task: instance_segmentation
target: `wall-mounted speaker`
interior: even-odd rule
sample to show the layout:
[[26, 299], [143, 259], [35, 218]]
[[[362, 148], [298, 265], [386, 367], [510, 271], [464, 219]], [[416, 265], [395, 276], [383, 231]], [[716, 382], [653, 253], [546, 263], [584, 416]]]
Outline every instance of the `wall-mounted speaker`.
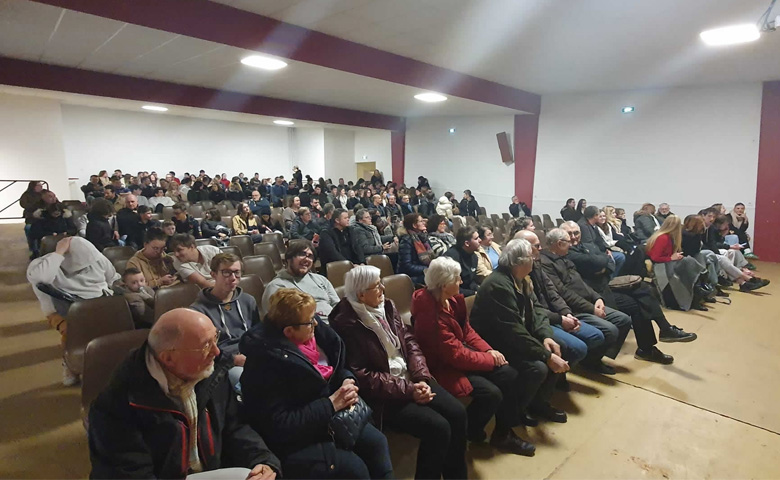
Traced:
[[501, 132], [496, 135], [501, 156], [503, 162], [507, 165], [513, 164], [514, 160], [513, 155], [513, 151], [510, 142], [510, 135], [506, 132]]

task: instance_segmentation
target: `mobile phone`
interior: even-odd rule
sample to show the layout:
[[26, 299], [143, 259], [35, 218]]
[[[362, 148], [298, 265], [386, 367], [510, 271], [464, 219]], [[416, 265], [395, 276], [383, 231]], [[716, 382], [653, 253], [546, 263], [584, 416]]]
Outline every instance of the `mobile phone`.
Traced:
[[319, 234], [315, 233], [313, 236], [313, 237], [312, 241], [316, 243], [317, 242], [318, 242], [320, 237]]

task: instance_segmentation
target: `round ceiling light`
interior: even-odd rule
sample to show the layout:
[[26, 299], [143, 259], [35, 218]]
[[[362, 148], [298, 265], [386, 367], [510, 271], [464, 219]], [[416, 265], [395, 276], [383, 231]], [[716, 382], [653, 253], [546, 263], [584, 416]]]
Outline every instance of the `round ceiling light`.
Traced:
[[288, 126], [294, 125], [294, 122], [287, 120], [274, 120], [273, 123], [277, 125]]
[[423, 93], [415, 95], [414, 98], [421, 101], [430, 103], [434, 103], [446, 101], [447, 97], [439, 93], [427, 92], [428, 93]]
[[284, 68], [289, 64], [281, 60], [274, 58], [261, 55], [252, 55], [241, 59], [241, 63], [245, 65], [270, 71], [277, 70]]
[[145, 105], [141, 108], [149, 111], [160, 112], [164, 112], [168, 111], [168, 108], [160, 106], [150, 105]]

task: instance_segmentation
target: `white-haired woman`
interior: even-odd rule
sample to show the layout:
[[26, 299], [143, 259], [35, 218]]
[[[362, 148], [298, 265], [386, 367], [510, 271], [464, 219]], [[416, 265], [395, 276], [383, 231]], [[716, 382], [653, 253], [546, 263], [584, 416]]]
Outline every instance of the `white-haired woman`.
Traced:
[[345, 280], [345, 296], [329, 315], [330, 324], [345, 341], [347, 364], [355, 374], [362, 397], [372, 406], [379, 422], [420, 439], [415, 478], [466, 478], [468, 473], [465, 459], [467, 419], [465, 407], [442, 387], [433, 382], [426, 361], [414, 335], [404, 325], [393, 302], [385, 299], [379, 269], [372, 266], [357, 266], [347, 273]]
[[[503, 353], [511, 366], [519, 372], [521, 391], [518, 403], [522, 413], [527, 411], [537, 416], [552, 421], [563, 423], [567, 421], [566, 413], [553, 407], [550, 402], [559, 374], [568, 371], [569, 365], [561, 356], [560, 346], [553, 340], [553, 331], [545, 315], [535, 310], [532, 303], [533, 289], [527, 278], [533, 267], [533, 256], [531, 244], [525, 239], [514, 239], [505, 246], [499, 258], [499, 266], [482, 284], [477, 294], [471, 314], [472, 326], [489, 344]], [[537, 421], [522, 414], [522, 422], [528, 425], [535, 425]]]
[[519, 393], [518, 372], [509, 365], [503, 354], [495, 350], [476, 333], [469, 323], [464, 296], [459, 293], [461, 267], [459, 263], [448, 257], [440, 257], [432, 261], [425, 274], [426, 289], [419, 289], [413, 294], [412, 307], [415, 333], [433, 375], [446, 390], [457, 397], [471, 397], [472, 401], [467, 409], [468, 423], [468, 439], [473, 442], [484, 442], [487, 438], [485, 427], [495, 414], [496, 425], [489, 443], [500, 450], [522, 455], [533, 456], [535, 449], [533, 445], [524, 441], [513, 432], [512, 428], [519, 424], [519, 414], [517, 406]]

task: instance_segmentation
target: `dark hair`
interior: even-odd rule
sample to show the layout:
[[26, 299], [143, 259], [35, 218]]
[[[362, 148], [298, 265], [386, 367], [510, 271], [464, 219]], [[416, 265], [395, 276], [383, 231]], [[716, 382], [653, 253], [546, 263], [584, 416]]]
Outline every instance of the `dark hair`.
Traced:
[[204, 185], [202, 181], [198, 180], [196, 181], [195, 181], [192, 187], [192, 189], [197, 191], [202, 189]]
[[403, 221], [403, 225], [407, 232], [411, 233], [414, 229], [414, 225], [421, 216], [419, 213], [411, 213], [404, 216]]
[[472, 194], [471, 190], [467, 189], [462, 193], [469, 195], [470, 196], [472, 196]]
[[121, 277], [123, 281], [129, 276], [132, 275], [142, 274], [142, 272], [138, 269], [133, 267], [129, 267], [122, 273]]
[[220, 211], [216, 208], [211, 208], [206, 211], [206, 215], [208, 215], [208, 219], [214, 221], [221, 221], [221, 215]]
[[285, 253], [285, 260], [289, 261], [290, 260], [302, 253], [307, 249], [311, 250], [314, 254], [314, 249], [310, 240], [296, 240], [295, 242], [291, 242], [288, 246]]
[[583, 213], [584, 218], [587, 219], [593, 218], [594, 216], [598, 216], [599, 212], [599, 208], [595, 206], [591, 205], [590, 205], [585, 208], [585, 209]]
[[359, 204], [357, 205], [356, 206], [355, 217], [356, 222], [360, 222], [365, 214], [368, 213], [370, 214], [370, 211], [364, 208]]
[[108, 191], [115, 192], [115, 190], [114, 186], [109, 184], [110, 185], [105, 185], [103, 188]]
[[717, 216], [713, 223], [713, 225], [719, 226], [724, 224], [728, 224], [729, 222], [728, 217], [724, 215], [721, 215]]
[[705, 225], [704, 220], [701, 215], [689, 215], [685, 217], [684, 224], [684, 230], [691, 233], [695, 234], [699, 234], [703, 233], [705, 229]]
[[169, 246], [170, 251], [174, 251], [180, 246], [187, 248], [196, 248], [197, 245], [194, 236], [186, 233], [177, 233], [172, 237], [170, 241]]
[[154, 192], [155, 196], [158, 192], [162, 192], [165, 193], [165, 189], [161, 188], [162, 187], [158, 187], [154, 189]]
[[583, 198], [578, 201], [576, 208], [577, 211], [582, 211], [583, 205], [583, 203], [586, 203], [586, 199]]
[[101, 198], [96, 198], [92, 203], [90, 212], [94, 215], [104, 217], [112, 215], [114, 211], [113, 205], [108, 200]]
[[138, 184], [130, 184], [128, 187], [131, 192], [140, 191], [144, 190], [142, 189], [144, 188], [140, 185]]
[[227, 252], [217, 254], [213, 257], [209, 265], [212, 272], [218, 271], [219, 267], [224, 264], [233, 264], [239, 262], [243, 271], [244, 265], [242, 259], [237, 255]]
[[187, 211], [187, 207], [186, 204], [182, 203], [177, 203], [172, 207], [173, 209], [174, 210]]
[[481, 226], [477, 228], [477, 230], [480, 239], [484, 240], [485, 238], [486, 233], [489, 229], [492, 233], [493, 229], [491, 226], [487, 225], [485, 226]]
[[705, 216], [709, 214], [712, 214], [716, 216], [716, 218], [720, 215], [720, 211], [717, 209], [711, 207], [700, 210], [698, 213], [700, 215]]
[[156, 240], [167, 241], [167, 236], [161, 228], [152, 227], [154, 228], [149, 228], [146, 232], [144, 236], [144, 244], [146, 244]]
[[477, 230], [472, 226], [464, 226], [459, 229], [456, 235], [456, 245], [461, 247], [468, 241], [472, 239], [473, 235]]
[[335, 206], [334, 205], [330, 203], [326, 203], [322, 208], [322, 216], [324, 217], [328, 215], [330, 213], [335, 210]]
[[181, 184], [184, 185], [188, 184], [192, 182], [191, 178], [187, 176], [186, 176], [181, 180]]
[[336, 219], [340, 217], [340, 215], [344, 213], [348, 213], [348, 210], [347, 210], [343, 208], [336, 208], [333, 213], [332, 219]]
[[144, 214], [148, 212], [151, 212], [152, 210], [149, 206], [143, 205], [139, 206], [138, 205], [137, 212], [139, 214]]
[[175, 222], [174, 222], [171, 220], [166, 220], [162, 222], [161, 227], [175, 226]]
[[28, 184], [27, 191], [33, 191], [35, 188], [41, 182], [35, 181], [30, 181]]
[[428, 217], [428, 226], [427, 230], [430, 232], [436, 230], [441, 223], [447, 219], [443, 216], [438, 214], [433, 214]]

